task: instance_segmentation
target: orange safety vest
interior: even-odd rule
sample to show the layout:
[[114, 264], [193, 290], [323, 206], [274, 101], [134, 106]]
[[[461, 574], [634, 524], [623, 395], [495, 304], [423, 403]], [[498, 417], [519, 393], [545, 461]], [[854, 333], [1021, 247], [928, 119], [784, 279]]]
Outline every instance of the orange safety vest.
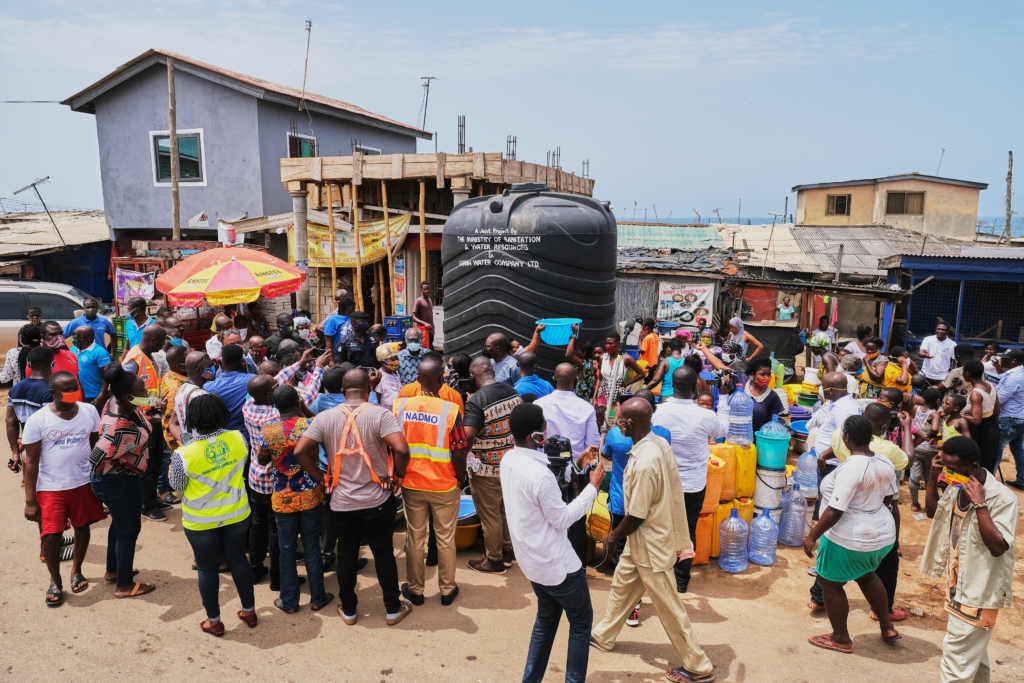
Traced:
[[456, 488], [458, 484], [451, 460], [451, 431], [458, 415], [458, 406], [439, 397], [421, 396], [400, 399], [394, 406], [394, 413], [410, 447], [410, 460], [402, 486], [412, 489], [435, 492], [446, 492]]
[[[331, 493], [339, 481], [343, 457], [354, 455], [361, 456], [370, 472], [371, 479], [384, 489], [388, 489], [393, 476], [394, 466], [392, 453], [388, 450], [388, 470], [387, 477], [383, 480], [376, 474], [363, 446], [361, 435], [356, 422], [356, 417], [371, 403], [364, 403], [353, 409], [345, 404], [340, 405], [335, 408], [345, 413], [347, 420], [339, 441], [330, 470], [325, 478], [325, 493]], [[352, 446], [348, 445], [351, 438]]]
[[160, 392], [160, 376], [155, 363], [146, 356], [137, 345], [129, 351], [123, 362], [135, 361], [139, 367], [138, 375], [143, 379], [150, 398], [159, 398]]

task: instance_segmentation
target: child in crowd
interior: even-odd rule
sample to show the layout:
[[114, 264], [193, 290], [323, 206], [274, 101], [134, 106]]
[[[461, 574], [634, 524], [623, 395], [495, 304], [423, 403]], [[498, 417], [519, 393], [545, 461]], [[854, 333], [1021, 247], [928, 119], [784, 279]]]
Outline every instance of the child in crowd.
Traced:
[[920, 481], [926, 482], [930, 471], [931, 463], [937, 452], [933, 443], [938, 430], [933, 423], [937, 422], [939, 415], [940, 394], [937, 389], [928, 387], [920, 395], [921, 403], [914, 406], [915, 410], [913, 420], [918, 432], [915, 436], [915, 452], [909, 470], [909, 487], [911, 499], [911, 511], [916, 513], [921, 511], [919, 500]]
[[713, 392], [707, 391], [702, 391], [697, 397], [696, 402], [699, 407], [714, 411], [714, 405], [715, 401]]
[[963, 436], [970, 437], [969, 425], [966, 419], [962, 417], [961, 412], [966, 406], [966, 397], [960, 394], [947, 393], [943, 401], [940, 416], [935, 420], [937, 424], [935, 429], [939, 434], [943, 443], [950, 438], [957, 436]]

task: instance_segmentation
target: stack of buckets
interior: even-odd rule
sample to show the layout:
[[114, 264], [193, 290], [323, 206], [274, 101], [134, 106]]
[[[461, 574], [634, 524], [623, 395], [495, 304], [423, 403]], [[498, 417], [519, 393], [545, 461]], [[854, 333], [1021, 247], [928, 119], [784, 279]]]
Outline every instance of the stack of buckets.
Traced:
[[782, 511], [782, 497], [787, 481], [787, 461], [790, 445], [790, 435], [779, 436], [767, 434], [760, 431], [755, 434], [757, 447], [756, 468], [756, 479], [753, 494], [754, 515], [758, 516], [765, 512], [777, 523], [781, 523]]
[[753, 495], [755, 486], [757, 451], [753, 444], [746, 447], [726, 443], [711, 444], [711, 457], [709, 462], [706, 494], [696, 533], [697, 539], [694, 564], [707, 564], [711, 557], [718, 557], [720, 552], [719, 526], [735, 507], [739, 516], [750, 524], [754, 515]]

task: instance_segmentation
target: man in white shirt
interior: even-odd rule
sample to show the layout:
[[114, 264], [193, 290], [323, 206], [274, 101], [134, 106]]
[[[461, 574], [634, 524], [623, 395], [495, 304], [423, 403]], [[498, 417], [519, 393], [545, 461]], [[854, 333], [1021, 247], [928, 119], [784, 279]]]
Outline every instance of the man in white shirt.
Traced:
[[509, 414], [509, 426], [516, 445], [503, 456], [500, 477], [509, 530], [519, 567], [531, 583], [538, 600], [538, 608], [523, 678], [524, 683], [540, 683], [544, 678], [553, 641], [563, 609], [570, 624], [565, 679], [569, 681], [584, 681], [586, 677], [589, 654], [589, 636], [593, 614], [585, 570], [567, 538], [566, 531], [576, 521], [584, 518], [595, 500], [604, 475], [603, 468], [596, 467], [591, 471], [590, 482], [568, 506], [563, 501], [557, 481], [541, 449], [547, 427], [543, 410], [535, 404], [519, 404]]
[[[730, 418], [728, 400], [719, 400], [718, 414], [698, 406], [695, 402], [697, 391], [697, 375], [692, 368], [684, 366], [675, 370], [672, 377], [673, 395], [659, 405], [653, 416], [652, 425], [666, 428], [672, 433], [671, 446], [684, 492], [688, 529], [691, 543], [695, 545], [696, 525], [704, 502], [707, 474], [707, 468], [710, 457], [709, 443], [728, 434]], [[692, 562], [692, 558], [677, 563], [674, 567], [678, 592], [685, 593], [689, 584]], [[722, 389], [723, 396], [731, 393], [732, 388], [727, 381]]]
[[[814, 442], [814, 447], [817, 457], [819, 489], [823, 478], [839, 466], [840, 460], [832, 453], [831, 440], [836, 430], [841, 428], [848, 416], [861, 414], [861, 409], [855, 398], [847, 390], [848, 385], [846, 377], [841, 371], [825, 374], [822, 383], [822, 395], [825, 401], [831, 404], [827, 409], [828, 413], [819, 429]], [[818, 514], [820, 509], [820, 496], [816, 503], [815, 518]]]
[[98, 439], [99, 416], [93, 404], [74, 401], [80, 390], [78, 380], [69, 371], [53, 372], [49, 380], [53, 402], [39, 409], [26, 421], [23, 434], [25, 473], [25, 519], [39, 523], [43, 556], [50, 574], [51, 584], [46, 593], [47, 607], [56, 607], [64, 602], [63, 585], [60, 570], [60, 553], [64, 530], [69, 520], [74, 530], [74, 547], [70, 584], [72, 592], [79, 593], [87, 589], [89, 584], [82, 574], [82, 566], [90, 541], [90, 525], [106, 518], [102, 505], [90, 486], [90, 455]]
[[[595, 409], [591, 403], [574, 395], [577, 376], [576, 367], [568, 363], [557, 365], [554, 376], [556, 390], [548, 395], [536, 400], [533, 404], [541, 407], [547, 424], [547, 436], [561, 435], [570, 441], [573, 459], [577, 460], [586, 449], [600, 446], [600, 435], [597, 425]], [[568, 530], [568, 538], [581, 561], [585, 561], [587, 548], [586, 520], [582, 518]], [[576, 488], [580, 488], [582, 475], [577, 475]], [[572, 476], [568, 470], [566, 476]]]
[[923, 340], [918, 353], [924, 360], [921, 365], [921, 370], [933, 387], [945, 379], [950, 369], [956, 345], [954, 341], [948, 338], [949, 326], [945, 323], [940, 322], [936, 327], [935, 334], [927, 337]]

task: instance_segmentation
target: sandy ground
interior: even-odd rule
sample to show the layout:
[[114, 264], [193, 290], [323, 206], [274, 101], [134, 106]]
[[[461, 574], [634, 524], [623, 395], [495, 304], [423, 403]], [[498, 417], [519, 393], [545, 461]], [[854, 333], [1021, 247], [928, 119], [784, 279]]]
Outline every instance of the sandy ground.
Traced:
[[[84, 572], [93, 585], [81, 595], [69, 594], [70, 563], [62, 564], [67, 598], [60, 609], [43, 607], [48, 575], [39, 560], [35, 526], [24, 519], [20, 478], [3, 469], [0, 493], [8, 503], [0, 510], [0, 586], [0, 681], [313, 680], [403, 682], [501, 682], [520, 681], [535, 611], [532, 587], [516, 566], [500, 577], [469, 571], [465, 562], [481, 555], [479, 549], [458, 554], [460, 595], [451, 607], [440, 606], [434, 568], [427, 571], [426, 602], [397, 627], [387, 627], [371, 560], [359, 579], [359, 623], [349, 628], [340, 620], [335, 603], [320, 613], [310, 612], [305, 589], [300, 612], [288, 616], [275, 609], [267, 579], [255, 586], [260, 625], [252, 631], [231, 615], [241, 607], [229, 575], [221, 576], [221, 598], [227, 633], [219, 640], [201, 632], [197, 626], [204, 616], [177, 507], [163, 524], [144, 520], [136, 557], [140, 580], [157, 584], [156, 592], [133, 600], [114, 600], [112, 587], [102, 582], [107, 522], [96, 524]], [[876, 625], [868, 618], [866, 602], [852, 584], [850, 627], [855, 642], [852, 656], [828, 652], [809, 646], [807, 636], [830, 631], [826, 619], [811, 616], [805, 607], [812, 578], [805, 571], [811, 563], [798, 548], [780, 548], [776, 564], [729, 576], [713, 564], [697, 568], [685, 602], [699, 638], [716, 667], [717, 680], [742, 682], [859, 681], [937, 681], [945, 622], [938, 581], [922, 576], [917, 569], [929, 522], [911, 519], [908, 494], [903, 490], [903, 553], [897, 606], [924, 608], [925, 614], [898, 625], [904, 638], [891, 646], [881, 642]], [[598, 683], [660, 681], [664, 670], [680, 663], [647, 599], [640, 628], [625, 628], [613, 653], [591, 651], [588, 681]], [[1024, 616], [1019, 602], [1001, 614], [989, 650], [995, 682], [1024, 680]], [[596, 619], [603, 615], [611, 583], [609, 569], [588, 570]], [[568, 624], [563, 621], [545, 681], [563, 681]], [[400, 574], [404, 578], [404, 524], [396, 525], [395, 544]], [[1024, 597], [1021, 569], [1016, 570], [1015, 593]], [[338, 593], [334, 571], [327, 574], [328, 590]], [[1002, 469], [1009, 478], [1014, 466], [1006, 460]], [[9, 457], [4, 439], [2, 460]], [[0, 400], [6, 409], [6, 390]]]

